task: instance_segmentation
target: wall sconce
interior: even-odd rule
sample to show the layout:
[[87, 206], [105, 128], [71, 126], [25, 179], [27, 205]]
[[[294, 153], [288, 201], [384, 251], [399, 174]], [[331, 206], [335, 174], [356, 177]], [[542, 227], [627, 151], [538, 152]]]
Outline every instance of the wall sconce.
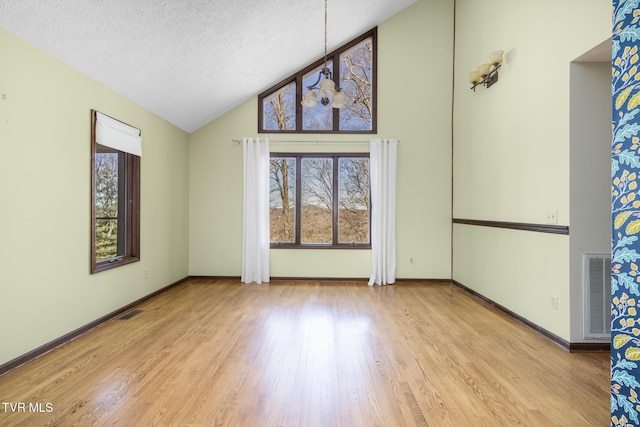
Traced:
[[475, 92], [476, 87], [479, 85], [483, 85], [489, 88], [498, 80], [498, 69], [500, 68], [503, 61], [504, 50], [496, 50], [489, 55], [490, 63], [480, 64], [477, 69], [469, 73], [469, 78], [471, 85], [472, 83], [471, 89]]

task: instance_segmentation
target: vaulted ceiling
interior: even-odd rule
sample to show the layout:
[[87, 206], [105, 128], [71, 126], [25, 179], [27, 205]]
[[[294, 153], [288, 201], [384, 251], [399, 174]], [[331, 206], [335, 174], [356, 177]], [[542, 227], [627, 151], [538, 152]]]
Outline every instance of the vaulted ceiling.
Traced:
[[[193, 131], [324, 55], [324, 0], [108, 0], [0, 0], [0, 25], [25, 40], [188, 132]], [[358, 35], [365, 32], [416, 1], [412, 0], [328, 0], [328, 51], [332, 50]]]

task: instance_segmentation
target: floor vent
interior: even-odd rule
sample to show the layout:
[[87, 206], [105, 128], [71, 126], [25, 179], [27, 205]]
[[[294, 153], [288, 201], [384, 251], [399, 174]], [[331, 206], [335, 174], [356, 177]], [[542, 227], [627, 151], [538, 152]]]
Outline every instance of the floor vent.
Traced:
[[610, 338], [611, 332], [611, 258], [610, 254], [584, 254], [584, 261], [585, 268], [584, 273], [584, 289], [585, 309], [584, 338]]
[[126, 320], [130, 319], [135, 316], [143, 312], [143, 310], [133, 310], [129, 312], [120, 317], [119, 316], [119, 320]]

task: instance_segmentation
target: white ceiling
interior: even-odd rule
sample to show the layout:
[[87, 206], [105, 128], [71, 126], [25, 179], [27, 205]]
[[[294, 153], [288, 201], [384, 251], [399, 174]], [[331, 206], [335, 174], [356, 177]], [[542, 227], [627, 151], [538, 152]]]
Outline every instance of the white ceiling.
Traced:
[[[0, 25], [11, 32], [188, 132], [193, 131], [323, 56], [324, 50], [324, 0], [8, 0], [0, 0]], [[328, 4], [328, 51], [332, 50], [358, 35], [365, 32], [417, 0], [330, 0]]]

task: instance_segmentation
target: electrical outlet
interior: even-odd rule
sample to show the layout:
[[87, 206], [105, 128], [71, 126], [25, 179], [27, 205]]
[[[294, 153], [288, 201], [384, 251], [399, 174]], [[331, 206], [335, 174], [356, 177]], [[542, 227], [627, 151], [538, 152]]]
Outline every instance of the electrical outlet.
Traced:
[[548, 210], [546, 216], [546, 224], [558, 224], [558, 210]]
[[551, 303], [550, 305], [552, 310], [558, 310], [558, 296], [552, 295], [551, 298]]
[[149, 272], [148, 268], [144, 268], [144, 279], [148, 279], [149, 277]]
[[409, 259], [409, 264], [414, 264], [414, 259], [415, 258], [411, 257]]

